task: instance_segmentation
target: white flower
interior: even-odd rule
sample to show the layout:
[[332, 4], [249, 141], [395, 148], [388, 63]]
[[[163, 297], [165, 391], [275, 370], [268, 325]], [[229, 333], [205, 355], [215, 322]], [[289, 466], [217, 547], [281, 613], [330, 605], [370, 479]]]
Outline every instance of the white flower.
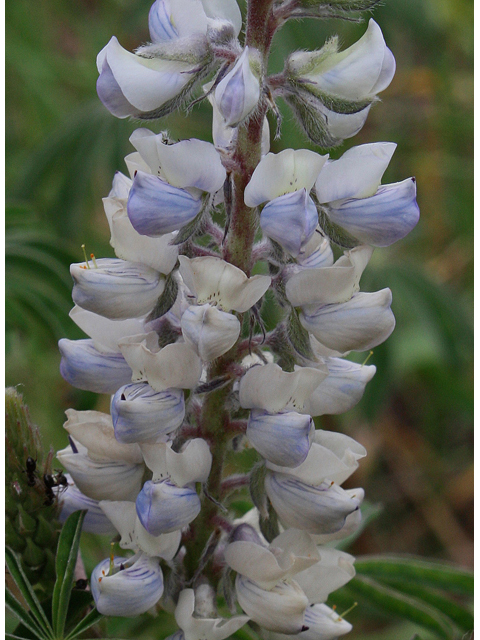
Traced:
[[279, 582], [276, 586], [269, 590], [262, 589], [259, 585], [238, 573], [235, 584], [238, 601], [243, 610], [249, 615], [251, 619], [265, 629], [290, 634], [298, 633], [304, 630], [304, 617], [306, 608], [308, 604], [308, 600], [299, 585], [293, 580]]
[[202, 257], [191, 259], [185, 256], [179, 256], [180, 266], [180, 273], [186, 285], [195, 297], [197, 304], [201, 305], [207, 303], [217, 307], [226, 312], [233, 310], [242, 313], [251, 308], [264, 294], [270, 286], [271, 280], [270, 276], [256, 275], [248, 278], [243, 271], [231, 264], [219, 258], [211, 257]]
[[279, 634], [269, 634], [268, 640], [336, 640], [352, 630], [352, 625], [350, 624], [325, 604], [317, 604], [307, 608], [305, 614], [305, 626], [308, 628], [300, 634], [289, 635]]
[[122, 353], [132, 370], [132, 381], [139, 381], [146, 380], [155, 391], [163, 391], [170, 388], [194, 388], [199, 380], [202, 372], [201, 361], [193, 349], [185, 343], [178, 343], [170, 344], [162, 349], [158, 349], [158, 335], [152, 331], [150, 334], [135, 336], [122, 340], [119, 345]]
[[289, 467], [295, 467], [304, 461], [308, 453], [315, 429], [312, 417], [291, 411], [276, 413], [269, 413], [262, 410], [252, 410], [249, 417], [246, 435], [253, 447], [265, 458], [272, 463]]
[[241, 326], [239, 320], [234, 316], [208, 304], [200, 306], [192, 305], [183, 313], [181, 320], [182, 333], [186, 343], [191, 345], [203, 361], [211, 361], [222, 355], [232, 348], [240, 334]]
[[97, 610], [104, 615], [128, 617], [133, 617], [144, 613], [156, 604], [162, 595], [164, 587], [162, 572], [157, 560], [141, 555], [130, 558], [114, 557], [112, 568], [110, 559], [104, 560], [93, 570], [90, 583], [93, 596]]
[[254, 207], [283, 195], [304, 189], [309, 193], [329, 155], [323, 156], [308, 150], [303, 149], [297, 150], [287, 149], [277, 154], [269, 153], [264, 156], [255, 169], [245, 190], [244, 201], [247, 206]]
[[226, 563], [235, 571], [241, 574], [257, 584], [263, 589], [270, 590], [283, 580], [287, 580], [298, 573], [310, 568], [320, 560], [320, 556], [314, 543], [308, 533], [293, 529], [288, 529], [273, 540], [268, 548], [252, 541], [237, 540], [227, 545], [224, 554]]
[[233, 67], [218, 84], [215, 90], [215, 102], [227, 125], [231, 127], [236, 126], [254, 111], [260, 98], [260, 87], [259, 76], [261, 64], [259, 53], [247, 45]]
[[353, 565], [355, 558], [349, 554], [331, 547], [323, 546], [318, 548], [320, 557], [319, 561], [310, 567], [298, 573], [295, 579], [301, 587], [309, 600], [310, 604], [325, 602], [331, 592], [335, 591], [343, 586], [355, 576], [355, 570]]
[[126, 51], [119, 43], [116, 37], [112, 37], [108, 44], [101, 50], [97, 57], [97, 67], [100, 75], [97, 81], [97, 94], [104, 105], [115, 117], [124, 118], [130, 116], [144, 118], [157, 117], [172, 110], [175, 106], [175, 98], [193, 86], [200, 72], [195, 73], [201, 63], [206, 60], [207, 49], [204, 34], [199, 34], [182, 41], [167, 58], [165, 50], [156, 51], [155, 47], [147, 48], [138, 55]]
[[67, 487], [53, 487], [53, 492], [57, 497], [60, 510], [59, 521], [63, 523], [73, 512], [80, 510], [87, 510], [82, 526], [82, 530], [89, 533], [104, 534], [114, 535], [115, 529], [110, 521], [105, 515], [100, 506], [98, 501], [91, 498], [83, 494], [76, 486], [69, 474], [65, 474], [68, 482]]
[[67, 418], [64, 427], [73, 439], [87, 449], [88, 456], [93, 460], [109, 460], [122, 461], [134, 464], [141, 464], [144, 460], [138, 444], [123, 444], [116, 440], [111, 416], [97, 411], [77, 411], [72, 408], [65, 411]]
[[83, 263], [72, 264], [70, 270], [74, 283], [72, 297], [75, 303], [82, 308], [113, 320], [120, 320], [142, 316], [152, 310], [165, 287], [165, 281], [162, 275], [145, 265], [117, 259], [104, 258], [97, 260], [95, 266]]
[[328, 370], [319, 368], [303, 367], [294, 372], [284, 372], [279, 365], [271, 363], [264, 365], [251, 367], [240, 380], [239, 392], [240, 404], [244, 408], [262, 409], [271, 413], [277, 413], [287, 409], [302, 411], [308, 397], [328, 375]]
[[359, 282], [362, 274], [374, 250], [367, 246], [359, 246], [347, 252], [332, 265], [316, 268], [307, 268], [301, 269], [288, 278], [285, 289], [288, 300], [296, 307], [303, 307], [307, 305], [314, 305], [338, 303], [348, 301], [359, 288]]
[[134, 131], [129, 140], [148, 166], [151, 173], [177, 188], [193, 188], [212, 194], [222, 188], [226, 177], [226, 172], [221, 162], [220, 156], [211, 143], [197, 139], [188, 139], [172, 144], [168, 144], [163, 133], [157, 135], [147, 129], [141, 128]]
[[140, 445], [146, 466], [153, 472], [153, 481], [155, 482], [169, 478], [179, 487], [183, 487], [194, 482], [207, 482], [212, 463], [212, 455], [206, 441], [200, 438], [194, 438], [186, 442], [178, 453], [172, 450], [172, 442]]
[[362, 351], [371, 349], [385, 341], [391, 334], [395, 326], [395, 319], [391, 310], [392, 295], [390, 289], [385, 289], [372, 293], [356, 293], [346, 302], [335, 304], [326, 304], [313, 309], [304, 310], [300, 315], [300, 320], [305, 329], [311, 332], [320, 343], [330, 349], [343, 353], [350, 351]]
[[382, 177], [392, 157], [397, 145], [389, 142], [374, 143], [355, 146], [345, 152], [340, 159], [327, 161], [320, 172], [315, 183], [315, 190], [319, 203], [325, 203], [348, 198], [365, 198], [375, 194], [381, 182]]
[[181, 533], [179, 530], [158, 536], [153, 536], [148, 533], [141, 523], [136, 513], [135, 503], [130, 501], [104, 501], [99, 502], [100, 508], [121, 536], [119, 546], [123, 549], [130, 549], [136, 552], [140, 551], [149, 556], [160, 557], [168, 561], [173, 559], [177, 552], [181, 541]]
[[179, 487], [169, 480], [164, 480], [159, 482], [146, 481], [136, 499], [136, 509], [139, 520], [148, 533], [155, 536], [180, 530], [197, 517], [201, 509], [200, 499], [192, 485]]
[[296, 527], [314, 534], [322, 534], [335, 533], [343, 527], [347, 516], [359, 508], [359, 501], [350, 495], [333, 482], [325, 482], [316, 486], [304, 483], [292, 475], [268, 472], [265, 482], [266, 492], [272, 504], [280, 519], [285, 526]]
[[145, 468], [143, 464], [139, 464], [109, 459], [94, 460], [89, 457], [85, 447], [71, 440], [73, 444], [56, 453], [59, 461], [71, 475], [75, 483], [82, 493], [95, 500], [134, 500], [140, 490]]
[[237, 615], [227, 619], [222, 618], [202, 617], [195, 615], [196, 605], [196, 599], [194, 589], [184, 589], [180, 593], [175, 611], [175, 620], [183, 632], [184, 636], [184, 640], [224, 640], [240, 629], [250, 618], [245, 615]]
[[339, 414], [345, 413], [358, 403], [363, 395], [366, 385], [375, 375], [376, 369], [375, 365], [362, 365], [343, 359], [333, 357], [324, 360], [329, 372], [327, 377], [308, 398], [305, 404], [305, 411], [312, 416]]
[[[334, 47], [330, 42], [323, 50], [316, 52], [296, 52], [289, 57], [286, 64], [289, 73], [313, 83], [307, 87], [313, 93], [324, 93], [349, 100], [360, 100], [373, 97], [388, 87], [395, 72], [395, 61], [393, 55], [386, 45], [380, 28], [374, 20], [370, 19], [367, 30], [363, 36], [352, 46], [341, 52], [332, 51]], [[325, 50], [330, 45], [329, 56]]]
[[111, 412], [116, 439], [120, 442], [128, 443], [135, 442], [156, 442], [163, 441], [182, 424], [185, 414], [185, 406], [183, 390], [172, 388], [158, 392], [152, 389], [146, 382], [125, 384], [116, 392], [111, 402]]
[[314, 434], [312, 444], [304, 462], [294, 468], [284, 467], [267, 462], [267, 467], [278, 472], [285, 473], [298, 479], [307, 484], [318, 485], [325, 481], [332, 481], [340, 485], [358, 468], [360, 459], [366, 456], [366, 451], [364, 447], [348, 436], [344, 434], [317, 429]]
[[[174, 238], [173, 234], [167, 234], [158, 238], [152, 238], [138, 233], [133, 227], [127, 213], [127, 201], [129, 192], [133, 182], [117, 171], [113, 183], [113, 187], [108, 197], [103, 199], [105, 213], [109, 224], [111, 235], [110, 243], [118, 258], [132, 262], [145, 264], [155, 270], [165, 275], [171, 272], [177, 260], [178, 254], [178, 248], [169, 244]], [[119, 190], [115, 183], [128, 180], [128, 189], [126, 193], [117, 194]]]

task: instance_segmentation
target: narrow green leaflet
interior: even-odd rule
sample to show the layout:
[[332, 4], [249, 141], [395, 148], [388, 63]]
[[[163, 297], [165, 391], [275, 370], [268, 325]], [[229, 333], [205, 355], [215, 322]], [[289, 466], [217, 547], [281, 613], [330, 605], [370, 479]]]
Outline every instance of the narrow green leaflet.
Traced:
[[347, 589], [355, 598], [364, 599], [381, 611], [413, 622], [437, 634], [438, 637], [447, 640], [456, 640], [460, 638], [456, 629], [440, 611], [411, 596], [404, 594], [392, 588], [377, 582], [369, 577], [357, 575], [348, 585]]
[[[22, 569], [20, 561], [18, 557], [8, 546], [5, 550], [5, 558], [8, 569], [30, 610], [32, 616], [35, 620], [39, 629], [43, 632], [45, 637], [51, 637], [53, 632], [51, 626], [31, 585]], [[17, 616], [17, 611], [13, 611]]]
[[60, 637], [63, 635], [73, 581], [75, 567], [77, 559], [82, 525], [87, 510], [73, 512], [67, 519], [63, 526], [59, 539], [56, 558], [56, 567], [57, 579], [54, 587], [52, 603], [52, 617], [55, 636]]
[[473, 575], [470, 571], [452, 565], [426, 561], [413, 556], [363, 556], [362, 558], [358, 558], [355, 565], [357, 573], [374, 577], [375, 579], [398, 578], [405, 580], [413, 580], [424, 585], [446, 590], [450, 592], [457, 592], [473, 597]]
[[93, 609], [77, 624], [71, 632], [67, 635], [65, 640], [72, 640], [77, 637], [102, 619], [103, 615], [99, 613], [96, 609]]
[[14, 596], [8, 588], [6, 587], [5, 604], [27, 629], [29, 629], [36, 637], [44, 639], [50, 639], [52, 636], [43, 631], [38, 625], [37, 621], [27, 612]]
[[466, 609], [453, 600], [438, 592], [425, 587], [417, 582], [411, 581], [406, 582], [401, 579], [390, 579], [383, 581], [388, 585], [402, 592], [415, 597], [433, 606], [449, 618], [461, 629], [466, 632], [473, 630], [474, 626], [474, 619], [472, 614]]

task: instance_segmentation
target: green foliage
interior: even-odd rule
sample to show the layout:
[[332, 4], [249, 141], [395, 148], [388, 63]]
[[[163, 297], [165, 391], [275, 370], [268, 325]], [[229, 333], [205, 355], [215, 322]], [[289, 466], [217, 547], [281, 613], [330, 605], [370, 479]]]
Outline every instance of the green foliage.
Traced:
[[[22, 568], [20, 559], [10, 548], [6, 548], [6, 562], [10, 577], [14, 582], [18, 591], [17, 597], [7, 585], [6, 590], [6, 605], [21, 622], [13, 634], [6, 634], [11, 638], [46, 640], [74, 640], [103, 618], [95, 608], [91, 608], [92, 603], [91, 592], [73, 592], [74, 575], [79, 549], [81, 530], [86, 511], [77, 511], [70, 515], [65, 522], [58, 543], [56, 558], [57, 577], [53, 592], [53, 598], [41, 604]], [[79, 613], [84, 613], [88, 606], [91, 610], [75, 624]], [[23, 598], [24, 604], [19, 600]]]
[[388, 618], [394, 617], [410, 621], [433, 633], [436, 637], [448, 640], [460, 640], [465, 633], [473, 630], [473, 617], [466, 604], [470, 603], [473, 596], [473, 573], [455, 566], [427, 561], [421, 558], [386, 556], [360, 556], [355, 563], [357, 576], [341, 590], [332, 594], [331, 601], [347, 606], [356, 600], [362, 609], [371, 607]]

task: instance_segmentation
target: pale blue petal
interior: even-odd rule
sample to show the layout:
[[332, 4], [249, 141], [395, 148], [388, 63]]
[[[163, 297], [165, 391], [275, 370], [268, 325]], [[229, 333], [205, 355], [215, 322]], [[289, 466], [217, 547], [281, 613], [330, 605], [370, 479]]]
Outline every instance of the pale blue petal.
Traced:
[[315, 534], [321, 534], [334, 533], [342, 528], [348, 515], [359, 508], [359, 501], [351, 497], [337, 485], [329, 482], [325, 482], [317, 486], [307, 485], [294, 477], [286, 474], [276, 473], [268, 473], [265, 482], [265, 488], [268, 496], [277, 514], [284, 525], [297, 528]]
[[131, 381], [132, 371], [121, 353], [102, 353], [95, 348], [92, 339], [75, 340], [61, 339], [59, 343], [59, 349], [62, 356], [60, 367], [60, 372], [63, 378], [74, 387], [96, 393], [113, 394], [120, 387]]
[[309, 415], [305, 415], [294, 412], [284, 412], [276, 414], [271, 414], [261, 410], [251, 410], [246, 434], [252, 445], [260, 454], [270, 462], [280, 466], [295, 467], [301, 464], [307, 456], [309, 451], [314, 428], [313, 421]]
[[380, 186], [376, 194], [368, 198], [338, 201], [329, 205], [328, 215], [333, 222], [341, 227], [363, 243], [374, 246], [383, 247], [390, 245], [406, 236], [416, 225], [419, 219], [419, 209], [416, 199], [416, 185], [414, 177], [401, 182]]
[[197, 517], [201, 508], [200, 500], [194, 488], [190, 486], [178, 487], [170, 481], [166, 480], [156, 483], [150, 481], [146, 482], [137, 497], [136, 504], [137, 515], [144, 528], [152, 535], [156, 536], [181, 529]]
[[202, 204], [201, 199], [196, 199], [186, 190], [171, 186], [166, 182], [155, 176], [138, 171], [135, 176], [128, 200], [127, 210], [130, 221], [137, 232], [143, 235], [154, 237], [166, 234], [179, 229], [192, 220], [200, 212]]
[[276, 198], [265, 205], [260, 216], [260, 225], [264, 233], [273, 240], [277, 242], [295, 258], [311, 238], [318, 224], [318, 215], [314, 202], [308, 195], [306, 188]]
[[116, 573], [109, 575], [110, 559], [106, 559], [96, 566], [92, 573], [91, 580], [91, 589], [97, 610], [104, 615], [111, 616], [133, 617], [146, 612], [157, 603], [163, 593], [164, 587], [162, 571], [156, 559], [141, 555], [132, 565], [131, 558], [115, 557], [113, 562]]
[[116, 534], [116, 530], [99, 505], [98, 501], [88, 497], [81, 492], [72, 482], [71, 478], [67, 473], [67, 479], [70, 482], [66, 488], [60, 487], [54, 487], [53, 490], [57, 495], [60, 508], [59, 521], [63, 523], [73, 511], [83, 510], [87, 510], [82, 526], [82, 530], [88, 533], [104, 534], [108, 534], [112, 535]]
[[116, 439], [121, 443], [158, 442], [164, 441], [165, 437], [176, 429], [182, 424], [185, 414], [185, 407], [183, 391], [179, 389], [170, 389], [156, 393], [147, 383], [132, 383], [118, 389], [111, 402], [111, 412]]

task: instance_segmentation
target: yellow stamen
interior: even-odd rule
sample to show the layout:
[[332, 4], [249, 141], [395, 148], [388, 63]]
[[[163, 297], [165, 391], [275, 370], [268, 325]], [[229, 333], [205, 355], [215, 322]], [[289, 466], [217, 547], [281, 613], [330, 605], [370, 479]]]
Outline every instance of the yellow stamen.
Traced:
[[110, 560], [109, 569], [109, 575], [112, 575], [114, 568], [114, 543], [112, 542], [110, 546], [111, 546]]
[[368, 361], [373, 354], [374, 353], [372, 349], [369, 354], [365, 360], [362, 364], [363, 367]]
[[95, 253], [91, 253], [90, 256], [93, 262], [95, 268], [99, 268], [98, 267], [94, 254]]
[[86, 252], [85, 244], [82, 244], [81, 247], [82, 248], [85, 260], [87, 270], [88, 269], [90, 269], [89, 263]]
[[344, 612], [341, 614], [339, 614], [339, 618], [344, 618], [345, 616], [346, 615], [351, 612], [354, 608], [358, 606], [358, 602], [354, 602], [354, 604]]

